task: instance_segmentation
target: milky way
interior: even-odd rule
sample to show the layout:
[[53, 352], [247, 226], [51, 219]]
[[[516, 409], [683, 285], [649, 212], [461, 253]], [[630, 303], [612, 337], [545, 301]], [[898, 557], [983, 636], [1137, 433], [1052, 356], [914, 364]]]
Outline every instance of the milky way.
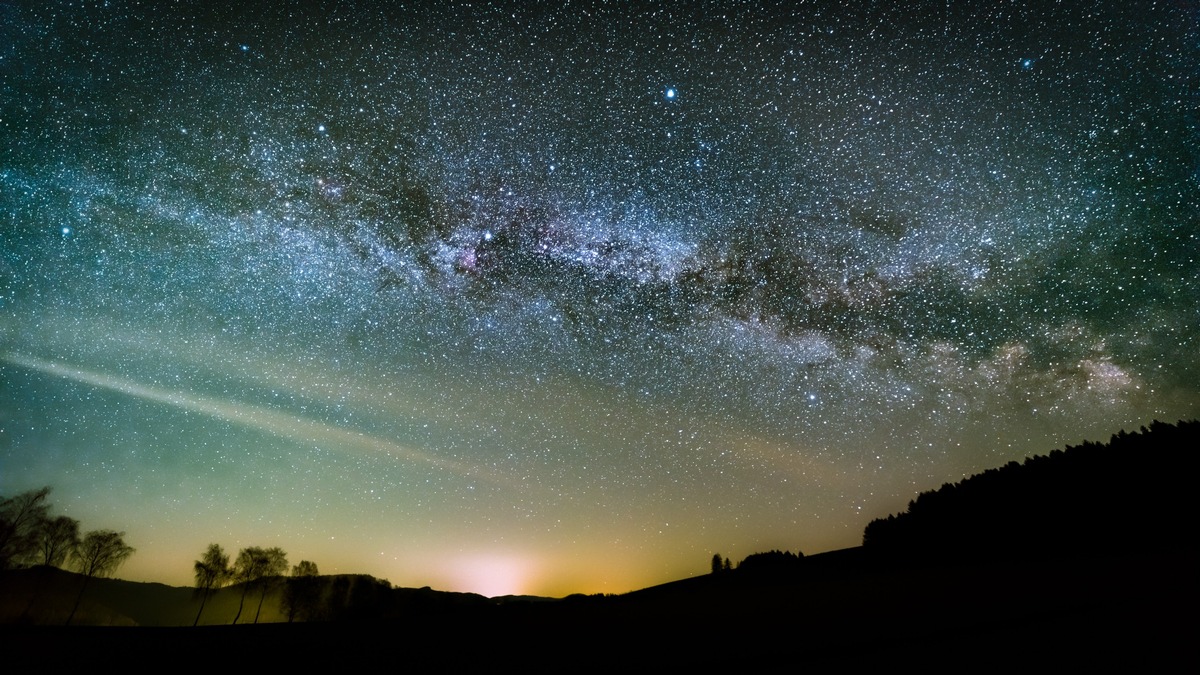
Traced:
[[533, 3], [277, 6], [283, 3], [114, 3], [5, 3], [0, 15], [0, 494], [51, 484], [56, 509], [95, 527], [121, 528], [138, 551], [122, 575], [184, 584], [206, 544], [279, 546], [332, 572], [367, 572], [399, 584], [496, 593], [618, 592], [704, 571], [713, 551], [736, 558], [771, 547], [812, 552], [857, 544], [868, 520], [902, 508], [917, 491], [1058, 446], [1200, 412], [1200, 83], [1200, 12], [1190, 3], [842, 3]]

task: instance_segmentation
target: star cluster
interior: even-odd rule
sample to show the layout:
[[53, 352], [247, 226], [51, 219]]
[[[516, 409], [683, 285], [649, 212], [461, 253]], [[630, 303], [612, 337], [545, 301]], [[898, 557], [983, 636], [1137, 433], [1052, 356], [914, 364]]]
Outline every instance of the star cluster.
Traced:
[[715, 549], [735, 557], [773, 548], [812, 552], [856, 544], [868, 519], [902, 508], [915, 492], [1017, 458], [1146, 423], [1197, 416], [1200, 223], [1200, 17], [1185, 3], [772, 3], [327, 3], [182, 3], [167, 12], [155, 2], [10, 3], [0, 13], [0, 493], [51, 483], [61, 508], [93, 527], [123, 527], [138, 550], [125, 574], [183, 584], [204, 545], [279, 545], [332, 571], [368, 572], [400, 584], [492, 592], [622, 591], [702, 571]]

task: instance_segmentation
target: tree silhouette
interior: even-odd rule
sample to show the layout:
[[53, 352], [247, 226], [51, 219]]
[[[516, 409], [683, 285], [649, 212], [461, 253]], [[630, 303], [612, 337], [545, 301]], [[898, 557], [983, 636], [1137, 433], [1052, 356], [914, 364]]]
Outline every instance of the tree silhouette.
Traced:
[[227, 582], [231, 575], [231, 571], [229, 567], [229, 557], [218, 544], [213, 543], [209, 546], [200, 560], [195, 561], [194, 567], [196, 587], [201, 595], [202, 601], [194, 622], [193, 626], [197, 625], [206, 602], [213, 589], [219, 588]]
[[75, 559], [78, 569], [85, 577], [84, 581], [74, 606], [65, 623], [70, 624], [79, 606], [88, 584], [93, 577], [110, 575], [128, 558], [134, 553], [135, 549], [124, 542], [124, 533], [111, 530], [95, 530], [87, 533], [75, 551]]
[[266, 550], [266, 562], [263, 575], [259, 581], [261, 588], [260, 601], [256, 613], [254, 623], [257, 624], [268, 587], [268, 583], [273, 581], [278, 577], [286, 573], [288, 568], [286, 554], [282, 549], [275, 547]]
[[262, 568], [265, 563], [264, 549], [257, 547], [249, 547], [240, 550], [233, 567], [233, 576], [236, 581], [242, 584], [242, 593], [240, 598], [238, 611], [232, 622], [235, 626], [242, 614], [245, 598], [250, 589], [263, 573]]
[[51, 489], [47, 486], [36, 490], [25, 492], [11, 498], [0, 498], [0, 570], [7, 569], [23, 562], [36, 554], [38, 546], [37, 534], [42, 522], [46, 519], [49, 507], [46, 501]]
[[68, 558], [79, 546], [79, 521], [66, 515], [60, 515], [42, 521], [41, 526], [37, 528], [37, 562], [47, 566], [62, 567]]
[[723, 561], [721, 555], [718, 553], [714, 553], [711, 562], [711, 574], [717, 574], [721, 572], [723, 568]]
[[256, 547], [248, 547], [240, 551], [234, 566], [234, 578], [244, 584], [238, 611], [232, 623], [236, 624], [242, 613], [246, 595], [252, 587], [261, 587], [261, 595], [254, 623], [258, 620], [267, 589], [266, 579], [284, 574], [287, 569], [286, 553], [278, 547], [267, 549]]
[[67, 516], [59, 516], [42, 521], [37, 533], [38, 551], [38, 560], [40, 564], [57, 567], [61, 567], [67, 559], [80, 545], [79, 530], [79, 521]]
[[291, 577], [287, 581], [283, 604], [289, 623], [298, 618], [309, 620], [316, 614], [317, 604], [320, 589], [317, 564], [305, 559], [292, 568]]

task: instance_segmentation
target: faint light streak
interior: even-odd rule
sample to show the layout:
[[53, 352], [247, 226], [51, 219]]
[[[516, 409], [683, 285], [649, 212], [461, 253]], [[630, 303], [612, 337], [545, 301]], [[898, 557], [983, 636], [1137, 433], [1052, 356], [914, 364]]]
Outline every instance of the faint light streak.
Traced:
[[15, 353], [7, 353], [1, 359], [5, 362], [47, 374], [212, 417], [306, 444], [321, 444], [347, 451], [355, 451], [424, 464], [459, 475], [483, 479], [495, 483], [508, 483], [478, 467], [438, 457], [388, 440], [333, 426], [314, 420], [258, 406], [148, 386], [109, 374], [70, 367], [53, 362]]

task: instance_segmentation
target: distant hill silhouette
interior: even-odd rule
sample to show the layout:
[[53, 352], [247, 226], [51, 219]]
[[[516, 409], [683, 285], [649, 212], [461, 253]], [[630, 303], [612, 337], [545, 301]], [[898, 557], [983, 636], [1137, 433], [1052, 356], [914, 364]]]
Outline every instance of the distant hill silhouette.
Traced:
[[1196, 551], [1195, 537], [1187, 534], [1199, 511], [1197, 501], [1200, 440], [1200, 421], [1171, 424], [1156, 422], [1136, 433], [1119, 432], [1105, 444], [1089, 442], [1009, 464], [918, 495], [903, 513], [872, 521], [864, 530], [863, 546], [870, 554], [897, 560], [1014, 560], [1066, 555], [1107, 555], [1122, 551]]
[[[401, 616], [419, 615], [489, 604], [489, 599], [476, 594], [435, 591], [431, 589], [392, 588], [389, 583], [367, 575], [329, 575], [316, 577], [316, 611], [308, 619], [319, 622], [356, 622], [386, 620]], [[195, 589], [113, 579], [92, 579], [74, 623], [84, 625], [127, 626], [191, 626], [201, 599]], [[0, 572], [0, 624], [61, 625], [70, 611], [83, 579], [82, 575], [52, 567], [38, 567]], [[233, 585], [215, 591], [209, 599], [200, 623], [204, 625], [230, 625], [237, 610], [242, 585]], [[260, 623], [276, 623], [289, 621], [282, 602], [287, 577], [279, 577], [269, 584]]]
[[[83, 625], [130, 626], [139, 625], [185, 625], [193, 594], [192, 589], [172, 587], [157, 583], [144, 583], [105, 578], [91, 579], [72, 624]], [[83, 575], [49, 566], [37, 566], [31, 568], [10, 570], [0, 574], [0, 624], [63, 625], [85, 580]]]

